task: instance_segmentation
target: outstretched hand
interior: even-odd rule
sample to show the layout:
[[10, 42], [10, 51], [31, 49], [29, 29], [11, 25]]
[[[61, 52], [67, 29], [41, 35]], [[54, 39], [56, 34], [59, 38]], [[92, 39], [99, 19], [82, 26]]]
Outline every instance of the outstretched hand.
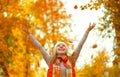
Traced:
[[23, 26], [19, 27], [25, 32], [28, 34], [30, 34], [29, 30], [25, 27]]
[[91, 24], [90, 22], [88, 29], [87, 30], [88, 32], [92, 30], [95, 26], [96, 24], [95, 23]]

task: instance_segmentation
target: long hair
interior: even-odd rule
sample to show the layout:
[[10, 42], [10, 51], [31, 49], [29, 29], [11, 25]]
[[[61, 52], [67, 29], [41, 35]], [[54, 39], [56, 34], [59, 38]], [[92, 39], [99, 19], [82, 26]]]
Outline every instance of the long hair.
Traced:
[[66, 57], [67, 55], [68, 49], [67, 45], [63, 42], [57, 42], [55, 45], [54, 50], [54, 54], [51, 58], [49, 62], [49, 66], [54, 63], [56, 58], [57, 58], [57, 51], [56, 50], [58, 45], [60, 44], [64, 44], [66, 48]]

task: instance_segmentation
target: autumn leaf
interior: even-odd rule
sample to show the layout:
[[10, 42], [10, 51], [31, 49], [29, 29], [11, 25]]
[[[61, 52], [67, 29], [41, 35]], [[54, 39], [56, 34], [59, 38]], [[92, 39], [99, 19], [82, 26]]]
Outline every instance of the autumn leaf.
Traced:
[[[60, 40], [66, 42], [69, 46], [69, 39], [63, 35], [62, 35], [64, 32], [61, 33], [60, 30], [67, 26], [71, 22], [68, 22], [68, 18], [69, 20], [71, 16], [70, 15], [66, 13], [66, 9], [65, 9], [62, 1], [57, 0], [53, 2], [50, 0], [46, 2], [46, 0], [36, 0], [38, 1], [30, 0], [1, 0], [0, 5], [0, 19], [3, 19], [1, 20], [0, 21], [0, 53], [3, 53], [2, 57], [2, 59], [0, 55], [0, 62], [3, 62], [3, 66], [6, 68], [0, 67], [3, 71], [4, 72], [3, 76], [8, 77], [9, 74], [9, 77], [36, 77], [38, 73], [38, 67], [40, 66], [39, 62], [42, 58], [42, 56], [39, 50], [39, 49], [36, 48], [31, 41], [28, 35], [23, 32], [20, 28], [20, 26], [24, 26], [28, 28], [35, 38], [40, 42], [43, 47], [45, 47], [46, 43], [48, 46], [49, 54], [53, 49], [53, 47], [56, 42]], [[44, 72], [40, 75], [44, 76], [46, 71], [45, 70], [41, 70], [41, 72]], [[66, 30], [66, 35], [69, 31], [71, 30]], [[34, 69], [30, 68], [34, 66], [35, 67]], [[69, 27], [66, 29], [70, 29], [70, 25]], [[39, 31], [39, 32], [36, 31], [40, 30]], [[53, 54], [52, 52], [51, 56]], [[7, 70], [3, 70], [3, 69], [5, 69]], [[58, 38], [55, 37], [60, 37]], [[32, 27], [31, 25], [32, 23]]]
[[97, 44], [93, 44], [95, 45], [92, 45], [92, 48], [97, 48]]
[[79, 7], [76, 5], [75, 4], [74, 9], [77, 9]]

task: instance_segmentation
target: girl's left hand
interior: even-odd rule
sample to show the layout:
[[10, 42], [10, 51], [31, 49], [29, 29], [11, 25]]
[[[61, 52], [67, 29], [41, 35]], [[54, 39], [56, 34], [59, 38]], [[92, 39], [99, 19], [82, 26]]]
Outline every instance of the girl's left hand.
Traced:
[[96, 24], [95, 23], [91, 24], [90, 22], [88, 29], [87, 30], [88, 32], [92, 30], [95, 26]]

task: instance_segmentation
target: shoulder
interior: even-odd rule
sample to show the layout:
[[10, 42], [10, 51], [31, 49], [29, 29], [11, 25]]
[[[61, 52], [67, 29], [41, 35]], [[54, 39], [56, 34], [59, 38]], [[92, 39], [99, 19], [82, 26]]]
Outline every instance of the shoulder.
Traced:
[[75, 64], [74, 59], [70, 56], [68, 56], [68, 58], [72, 65], [75, 66]]
[[56, 55], [52, 55], [54, 56], [51, 56], [48, 64], [48, 66], [54, 65], [53, 64], [56, 58]]

